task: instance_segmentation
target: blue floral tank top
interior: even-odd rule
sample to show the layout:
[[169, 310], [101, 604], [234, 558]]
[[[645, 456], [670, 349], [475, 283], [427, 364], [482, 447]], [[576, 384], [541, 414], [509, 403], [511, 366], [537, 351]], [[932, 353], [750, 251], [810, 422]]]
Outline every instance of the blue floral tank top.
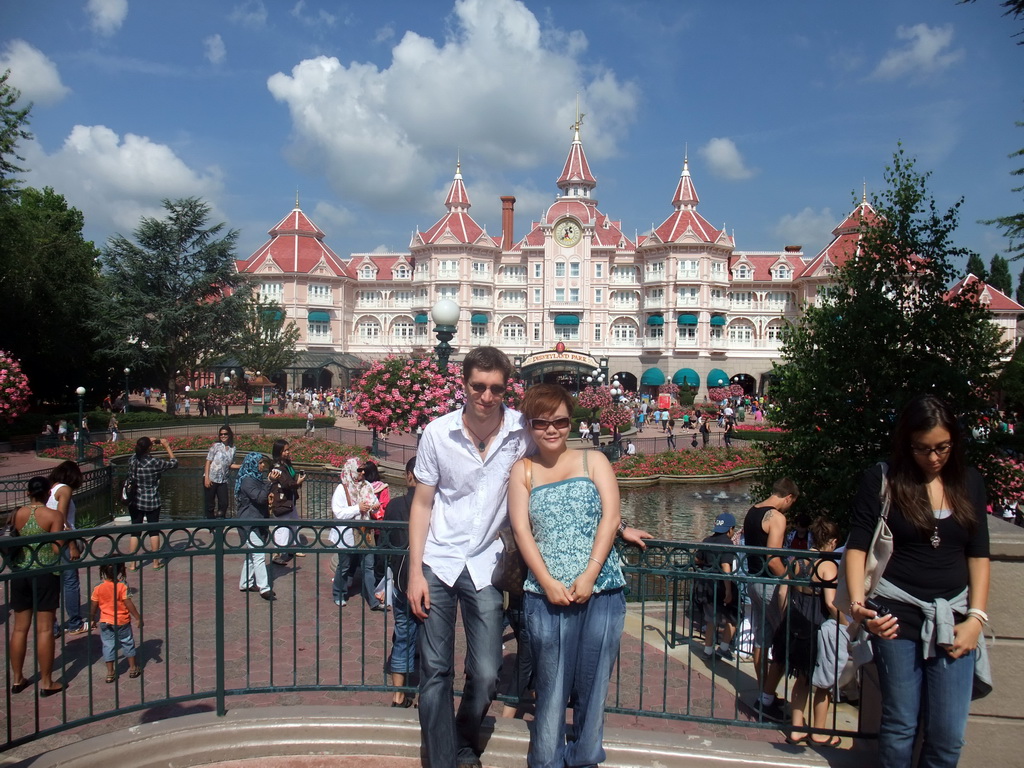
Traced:
[[[568, 588], [588, 565], [602, 511], [600, 495], [596, 486], [588, 476], [579, 476], [531, 488], [529, 512], [533, 535], [549, 573]], [[594, 587], [595, 593], [621, 588], [625, 583], [616, 552], [612, 549], [601, 570]], [[530, 571], [524, 585], [526, 591], [542, 595], [544, 591]]]

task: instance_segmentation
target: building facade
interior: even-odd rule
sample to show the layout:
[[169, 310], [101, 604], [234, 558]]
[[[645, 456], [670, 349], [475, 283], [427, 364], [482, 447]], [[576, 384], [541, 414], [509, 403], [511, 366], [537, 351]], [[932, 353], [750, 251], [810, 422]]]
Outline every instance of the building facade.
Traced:
[[[327, 245], [324, 233], [297, 206], [269, 231], [270, 239], [237, 269], [254, 277], [260, 297], [280, 303], [300, 330], [300, 361], [288, 376], [286, 387], [345, 386], [364, 361], [390, 354], [427, 355], [435, 342], [429, 310], [440, 299], [454, 300], [462, 310], [452, 345], [456, 357], [478, 345], [495, 345], [523, 364], [526, 380], [558, 380], [571, 386], [592, 372], [592, 359], [632, 391], [650, 389], [668, 381], [700, 388], [736, 383], [751, 393], [764, 391], [786, 327], [797, 319], [803, 306], [823, 301], [836, 268], [857, 251], [861, 218], [874, 215], [865, 198], [833, 232], [833, 241], [814, 257], [807, 257], [796, 244], [777, 251], [737, 251], [733, 237], [711, 225], [697, 210], [700, 202], [686, 158], [664, 221], [635, 243], [598, 205], [596, 180], [587, 161], [577, 122], [554, 202], [515, 240], [515, 197], [503, 197], [501, 234], [494, 238], [472, 218], [470, 199], [459, 162], [444, 205], [445, 213], [430, 229], [415, 232], [406, 253], [356, 253], [342, 259]], [[988, 286], [990, 306], [1009, 341], [1016, 339], [1016, 317], [1024, 308]], [[566, 349], [566, 353], [543, 354], [543, 367], [530, 368], [538, 352]]]

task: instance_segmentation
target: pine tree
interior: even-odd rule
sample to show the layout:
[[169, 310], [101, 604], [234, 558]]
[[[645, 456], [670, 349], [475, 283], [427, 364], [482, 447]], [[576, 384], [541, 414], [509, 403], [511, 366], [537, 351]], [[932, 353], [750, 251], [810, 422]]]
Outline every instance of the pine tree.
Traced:
[[968, 258], [966, 268], [966, 273], [973, 275], [983, 281], [988, 281], [988, 274], [981, 256], [973, 252]]
[[990, 265], [990, 271], [987, 283], [1002, 292], [1008, 296], [1012, 293], [1013, 287], [1013, 282], [1009, 267], [1009, 261], [997, 254], [992, 257]]

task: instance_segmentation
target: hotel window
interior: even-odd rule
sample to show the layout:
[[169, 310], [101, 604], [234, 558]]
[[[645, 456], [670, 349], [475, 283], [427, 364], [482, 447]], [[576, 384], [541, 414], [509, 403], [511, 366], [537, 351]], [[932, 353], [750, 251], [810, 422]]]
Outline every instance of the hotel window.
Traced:
[[734, 279], [743, 280], [751, 279], [752, 275], [748, 266], [744, 264], [742, 264], [735, 267], [734, 272]]
[[736, 307], [750, 307], [752, 304], [753, 294], [750, 292], [732, 292], [730, 295], [731, 304]]
[[580, 288], [569, 288], [569, 301], [577, 303], [580, 301]]
[[594, 288], [594, 304], [603, 304], [603, 288]]
[[561, 341], [578, 341], [580, 337], [579, 334], [579, 326], [577, 325], [570, 326], [564, 325], [554, 325], [554, 332], [555, 338]]
[[487, 337], [487, 327], [486, 323], [477, 323], [475, 322], [471, 324], [471, 338], [476, 341], [479, 342]]
[[478, 262], [474, 261], [472, 267], [474, 277], [488, 277], [490, 274], [490, 264], [486, 262]]
[[555, 288], [555, 302], [565, 302], [565, 288]]
[[783, 335], [785, 331], [785, 326], [779, 323], [772, 323], [767, 326], [765, 335], [768, 340], [776, 342], [781, 342], [783, 339]]
[[594, 263], [594, 277], [598, 279], [603, 279], [604, 275], [604, 263]]
[[776, 268], [774, 275], [775, 280], [789, 280], [792, 275], [792, 271], [787, 265], [781, 265]]
[[366, 280], [372, 280], [375, 278], [376, 272], [375, 268], [370, 265], [364, 265], [360, 270], [360, 278]]
[[407, 291], [396, 291], [394, 294], [394, 298], [396, 305], [403, 306], [407, 306], [412, 304], [414, 296], [412, 291], [405, 290]]
[[600, 323], [595, 323], [594, 326], [593, 338], [594, 342], [602, 342], [602, 327]]
[[538, 288], [533, 288], [533, 304], [542, 304], [542, 289]]
[[665, 266], [664, 262], [654, 262], [646, 265], [647, 276], [654, 278], [663, 277], [665, 273]]
[[533, 323], [533, 341], [537, 342], [541, 341], [541, 324], [537, 323]]
[[358, 328], [358, 333], [360, 341], [365, 342], [374, 342], [380, 339], [380, 324], [373, 320], [364, 320], [359, 323]]
[[659, 340], [664, 338], [664, 325], [658, 325], [656, 326], [648, 326], [648, 338], [653, 339], [657, 339]]
[[263, 301], [270, 301], [281, 302], [283, 295], [283, 283], [263, 283], [260, 288], [260, 299]]
[[721, 326], [712, 326], [710, 329], [710, 339], [713, 341], [718, 341], [720, 342], [723, 338], [723, 332]]
[[439, 299], [449, 299], [454, 301], [457, 300], [459, 290], [458, 286], [450, 285], [437, 286], [437, 294]]
[[677, 303], [681, 305], [692, 306], [698, 304], [698, 288], [694, 286], [677, 287], [677, 295], [678, 299]]
[[525, 327], [521, 322], [507, 321], [501, 325], [501, 332], [502, 340], [506, 342], [522, 342], [525, 337]]
[[630, 344], [635, 343], [636, 337], [636, 327], [630, 323], [617, 323], [613, 325], [611, 330], [614, 341], [621, 344]]
[[713, 302], [720, 302], [724, 297], [724, 293], [722, 289], [717, 288], [713, 288], [711, 291], [711, 298]]
[[725, 269], [724, 262], [715, 260], [711, 264], [712, 279], [724, 279]]
[[566, 266], [565, 262], [560, 261], [555, 263], [555, 277], [566, 277]]
[[696, 326], [678, 326], [677, 334], [678, 338], [681, 343], [692, 343], [696, 341]]
[[580, 262], [570, 262], [569, 267], [569, 277], [574, 278], [580, 278]]
[[749, 344], [753, 339], [754, 329], [745, 323], [734, 323], [729, 326], [729, 338], [730, 342], [745, 344]]
[[489, 298], [488, 290], [486, 288], [478, 287], [474, 287], [472, 290], [472, 298], [474, 302], [482, 302], [488, 300]]
[[415, 336], [415, 327], [413, 322], [409, 320], [398, 320], [393, 324], [392, 331], [392, 335], [394, 339], [399, 341], [410, 340]]
[[331, 299], [332, 291], [329, 285], [313, 283], [309, 285], [308, 290], [309, 295], [308, 299], [310, 303], [327, 304], [331, 304]]
[[698, 260], [679, 260], [677, 268], [677, 274], [681, 277], [698, 277]]
[[543, 275], [543, 264], [540, 262], [535, 262], [533, 265], [533, 278], [541, 278]]
[[331, 335], [330, 322], [310, 321], [308, 327], [307, 339], [310, 341], [330, 341]]
[[397, 279], [408, 279], [411, 275], [410, 269], [407, 265], [403, 264], [397, 266], [394, 270], [394, 277]]

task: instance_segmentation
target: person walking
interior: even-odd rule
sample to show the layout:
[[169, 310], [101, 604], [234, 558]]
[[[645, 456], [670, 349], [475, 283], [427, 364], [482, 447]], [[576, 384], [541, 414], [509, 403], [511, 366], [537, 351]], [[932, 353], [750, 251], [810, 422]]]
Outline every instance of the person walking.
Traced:
[[[296, 471], [292, 464], [290, 446], [288, 440], [282, 438], [275, 441], [272, 446], [273, 469], [279, 471], [272, 482], [271, 512], [277, 520], [299, 520], [298, 503], [300, 489], [306, 480], [305, 472]], [[274, 528], [274, 543], [279, 547], [292, 547], [297, 538], [297, 530], [291, 526], [285, 525]], [[289, 553], [280, 553], [271, 560], [278, 565], [287, 565], [294, 557]]]
[[125, 567], [123, 563], [103, 563], [98, 570], [103, 581], [93, 591], [91, 598], [91, 617], [93, 624], [99, 627], [102, 650], [107, 672], [105, 682], [111, 684], [117, 680], [116, 667], [117, 653], [119, 648], [129, 662], [129, 678], [139, 678], [142, 670], [136, 659], [137, 651], [130, 619], [134, 618], [139, 628], [143, 627], [143, 619], [129, 594], [127, 584], [123, 581]]
[[[161, 507], [159, 489], [160, 479], [163, 473], [178, 466], [170, 442], [166, 439], [156, 439], [145, 436], [137, 440], [134, 455], [129, 462], [129, 477], [133, 478], [134, 498], [130, 501], [128, 509], [132, 525], [139, 525], [144, 522], [154, 524], [159, 522]], [[155, 553], [161, 549], [161, 538], [159, 532], [154, 531], [150, 533], [150, 550]], [[162, 445], [167, 453], [168, 459], [157, 459], [151, 455], [152, 446]], [[135, 556], [140, 546], [140, 538], [133, 534], [130, 539], [131, 554]], [[158, 570], [164, 567], [166, 561], [158, 558], [154, 562], [153, 568]], [[135, 572], [139, 567], [139, 562], [133, 561], [127, 568]]]
[[666, 422], [666, 437], [668, 450], [672, 451], [676, 450], [676, 443], [674, 430], [675, 424], [674, 419], [668, 419]]
[[[235, 495], [237, 502], [239, 519], [249, 521], [268, 521], [270, 516], [269, 501], [272, 480], [277, 479], [279, 470], [271, 471], [272, 463], [270, 458], [260, 453], [252, 452], [247, 454], [241, 465], [235, 485]], [[241, 528], [244, 546], [247, 551], [240, 575], [239, 588], [240, 592], [257, 591], [264, 600], [273, 600], [275, 596], [270, 580], [266, 559], [269, 524], [263, 523]]]
[[211, 445], [205, 460], [203, 481], [204, 485], [205, 512], [207, 518], [222, 518], [226, 516], [229, 504], [229, 471], [233, 469], [238, 470], [240, 465], [233, 464], [235, 454], [234, 435], [230, 426], [221, 426], [218, 433], [218, 441]]
[[[405, 686], [414, 669], [418, 639], [418, 624], [414, 621], [406, 594], [408, 583], [408, 555], [391, 554], [387, 556], [384, 565], [384, 573], [389, 567], [395, 579], [392, 600], [394, 625], [391, 652], [388, 658], [386, 668], [391, 678], [390, 685], [397, 687]], [[391, 550], [403, 551], [409, 549], [408, 525], [414, 493], [417, 482], [415, 476], [416, 456], [407, 461], [405, 468], [407, 491], [404, 496], [392, 498], [386, 506], [383, 520], [404, 523], [406, 527], [388, 529], [388, 536], [385, 544]], [[414, 695], [396, 690], [392, 699], [391, 707], [407, 708], [413, 705]]]
[[[533, 768], [596, 765], [604, 761], [603, 736], [605, 702], [625, 620], [624, 576], [612, 546], [621, 521], [618, 486], [610, 463], [601, 452], [568, 449], [567, 440], [574, 399], [559, 385], [541, 384], [529, 388], [523, 402], [523, 412], [538, 450], [534, 458], [524, 458], [512, 468], [508, 494], [509, 515], [519, 549], [530, 571], [524, 586], [523, 607], [533, 655], [536, 711], [526, 763]], [[565, 710], [572, 703], [574, 721], [567, 741]]]
[[[990, 569], [986, 491], [980, 473], [966, 462], [964, 433], [950, 406], [933, 395], [921, 395], [908, 402], [896, 422], [889, 466], [877, 465], [865, 473], [852, 505], [852, 527], [847, 545], [846, 576], [851, 602], [849, 609], [854, 621], [863, 621], [875, 638], [874, 647], [882, 700], [878, 757], [881, 768], [909, 766], [921, 728], [920, 767], [956, 766], [962, 748], [973, 689], [982, 695], [992, 689], [986, 651], [981, 635], [986, 624]], [[879, 488], [886, 486], [891, 505], [886, 520], [892, 535], [893, 551], [872, 597], [883, 610], [869, 608], [864, 590], [865, 563], [882, 507]]]

